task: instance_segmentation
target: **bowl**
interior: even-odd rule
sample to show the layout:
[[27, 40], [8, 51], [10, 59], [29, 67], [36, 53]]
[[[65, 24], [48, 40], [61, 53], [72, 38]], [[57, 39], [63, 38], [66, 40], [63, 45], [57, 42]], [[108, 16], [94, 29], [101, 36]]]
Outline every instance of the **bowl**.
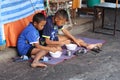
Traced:
[[61, 57], [62, 53], [61, 51], [58, 51], [54, 52], [49, 52], [50, 56], [54, 58], [58, 58]]
[[77, 45], [75, 44], [66, 44], [66, 48], [69, 50], [75, 50], [77, 47]]

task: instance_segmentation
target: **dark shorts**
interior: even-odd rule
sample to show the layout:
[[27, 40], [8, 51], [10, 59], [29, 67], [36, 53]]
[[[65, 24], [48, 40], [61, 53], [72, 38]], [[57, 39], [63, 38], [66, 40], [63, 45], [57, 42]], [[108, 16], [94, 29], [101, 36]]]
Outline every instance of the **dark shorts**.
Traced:
[[26, 55], [29, 57], [31, 57], [31, 54], [32, 50], [36, 47], [32, 46], [28, 51]]

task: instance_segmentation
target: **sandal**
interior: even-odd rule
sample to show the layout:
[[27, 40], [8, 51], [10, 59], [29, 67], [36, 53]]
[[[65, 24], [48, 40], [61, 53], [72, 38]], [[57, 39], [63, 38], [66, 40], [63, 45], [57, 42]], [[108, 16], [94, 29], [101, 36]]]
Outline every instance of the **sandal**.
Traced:
[[82, 48], [78, 50], [75, 52], [75, 55], [79, 56], [81, 54], [86, 54], [87, 52], [88, 51], [84, 48]]

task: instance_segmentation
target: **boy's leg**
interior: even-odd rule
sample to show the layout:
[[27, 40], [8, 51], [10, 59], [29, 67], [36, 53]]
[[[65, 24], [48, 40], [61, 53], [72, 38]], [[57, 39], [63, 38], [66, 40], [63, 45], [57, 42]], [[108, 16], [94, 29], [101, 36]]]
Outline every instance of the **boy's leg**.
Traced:
[[80, 45], [84, 47], [87, 47], [89, 45], [87, 43], [80, 39], [76, 39], [78, 40]]
[[[71, 40], [70, 42], [70, 39], [65, 36], [61, 35], [58, 36], [59, 41], [65, 43], [66, 44], [70, 44]], [[60, 47], [64, 45], [46, 45], [50, 47], [55, 47], [59, 49], [57, 50], [62, 50], [59, 48], [62, 48]]]
[[[89, 49], [92, 49], [97, 46], [97, 47], [101, 48], [102, 47], [102, 43], [90, 44], [87, 43], [80, 39], [76, 39], [78, 40], [80, 45]], [[65, 42], [63, 41], [71, 40], [65, 36], [59, 35], [59, 41]]]
[[92, 49], [96, 47], [101, 48], [103, 44], [101, 43], [97, 43], [95, 44], [89, 44], [87, 47], [88, 49]]
[[59, 35], [58, 37], [60, 42], [63, 42], [65, 44], [70, 44], [72, 42], [68, 37], [63, 35]]
[[97, 47], [101, 48], [102, 47], [102, 43], [90, 44], [87, 43], [80, 39], [78, 39], [80, 45], [89, 49], [94, 49], [92, 48]]
[[64, 35], [58, 35], [59, 41], [65, 41], [70, 39]]
[[33, 48], [32, 52], [31, 50], [31, 55], [34, 55], [34, 59], [31, 65], [33, 67], [45, 67], [48, 66], [44, 64], [39, 62], [39, 61], [42, 57], [48, 53], [47, 51], [42, 50], [35, 48]]
[[62, 50], [61, 45], [46, 45], [49, 47], [54, 47], [59, 51], [61, 51]]

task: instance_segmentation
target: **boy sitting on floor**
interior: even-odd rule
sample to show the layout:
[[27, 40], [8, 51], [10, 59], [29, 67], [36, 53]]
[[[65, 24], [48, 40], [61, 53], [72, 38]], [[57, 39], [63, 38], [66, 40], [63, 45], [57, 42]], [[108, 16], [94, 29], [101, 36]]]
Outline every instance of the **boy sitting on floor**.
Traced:
[[[79, 46], [82, 46], [87, 48], [88, 49], [92, 49], [97, 46], [97, 47], [101, 47], [103, 45], [101, 43], [93, 44], [88, 44], [84, 42], [84, 41], [80, 39], [76, 39], [75, 37], [71, 35], [69, 31], [62, 26], [66, 23], [66, 22], [68, 19], [68, 15], [66, 11], [62, 9], [61, 9], [57, 11], [54, 16], [49, 16], [47, 17], [47, 21], [45, 26], [43, 30], [43, 37], [45, 37], [46, 44], [51, 45], [58, 45], [62, 46], [66, 44], [68, 44], [72, 42], [73, 42]], [[65, 34], [63, 35], [58, 34], [59, 30], [60, 30]]]
[[23, 30], [18, 39], [17, 46], [17, 50], [18, 48], [19, 55], [23, 56], [24, 55], [28, 55], [26, 56], [30, 57], [34, 55], [34, 59], [31, 65], [31, 67], [44, 67], [48, 66], [44, 64], [39, 61], [42, 57], [48, 53], [48, 51], [50, 51], [54, 52], [58, 50], [61, 50], [61, 48], [55, 47], [46, 47], [39, 44], [39, 39], [43, 37], [40, 37], [41, 33], [40, 35], [38, 30], [42, 30], [43, 29], [45, 24], [46, 24], [46, 20], [45, 16], [41, 13], [38, 13], [34, 15], [33, 18], [32, 22]]

